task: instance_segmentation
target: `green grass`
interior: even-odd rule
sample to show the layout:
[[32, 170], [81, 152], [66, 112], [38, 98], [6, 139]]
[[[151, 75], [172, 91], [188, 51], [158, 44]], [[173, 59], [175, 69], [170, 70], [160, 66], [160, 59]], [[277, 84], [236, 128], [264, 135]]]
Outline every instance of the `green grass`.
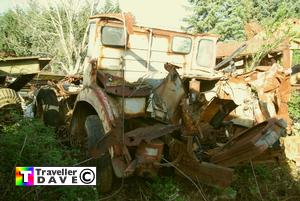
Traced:
[[289, 109], [289, 114], [291, 118], [293, 121], [292, 130], [292, 134], [295, 135], [300, 135], [300, 93], [297, 91], [293, 91], [291, 95], [291, 96], [290, 100], [288, 104], [289, 106], [288, 111]]
[[91, 187], [32, 187], [15, 187], [15, 166], [71, 166], [77, 162], [78, 150], [63, 146], [59, 141], [53, 129], [45, 126], [43, 124], [40, 120], [34, 119], [28, 119], [16, 116], [14, 124], [8, 126], [2, 125], [0, 136], [0, 162], [1, 166], [0, 179], [0, 189], [1, 199], [9, 201], [12, 200], [95, 200], [98, 196], [98, 195], [95, 189]]
[[293, 91], [291, 95], [291, 97], [289, 103], [289, 113], [291, 118], [296, 121], [300, 121], [300, 93], [296, 91]]
[[300, 64], [300, 50], [294, 50], [293, 53], [293, 59], [292, 60], [293, 64], [292, 65]]
[[151, 196], [152, 200], [156, 200], [173, 201], [185, 201], [185, 198], [181, 195], [180, 194], [180, 188], [179, 186], [174, 179], [170, 177], [165, 177], [161, 178], [157, 177], [154, 181], [151, 182], [147, 182], [147, 186], [148, 186], [150, 193], [151, 191]]
[[[99, 200], [99, 198], [109, 198], [105, 200], [114, 201], [124, 200], [137, 201], [199, 201], [204, 200], [203, 196], [210, 201], [226, 200], [247, 201], [253, 201], [260, 200], [260, 193], [265, 201], [300, 200], [300, 188], [299, 173], [287, 163], [263, 165], [254, 165], [255, 179], [251, 165], [247, 165], [237, 168], [235, 172], [236, 178], [230, 187], [222, 189], [207, 186], [204, 184], [198, 184], [201, 190], [201, 194], [190, 181], [175, 175], [164, 177], [159, 177], [153, 180], [147, 180], [136, 177], [125, 179], [124, 184], [120, 186], [121, 181], [117, 179], [117, 183], [110, 195], [104, 195], [100, 197], [95, 188], [91, 187], [15, 187], [14, 166], [52, 166], [56, 165], [61, 166], [71, 166], [78, 162], [79, 150], [62, 145], [59, 138], [52, 128], [46, 127], [40, 120], [16, 117], [15, 123], [7, 126], [3, 125], [0, 132], [0, 163], [1, 167], [0, 176], [0, 192], [2, 200], [42, 200], [46, 201], [61, 200], [65, 201], [72, 200], [78, 201], [82, 200], [93, 201]], [[293, 111], [298, 115], [296, 106]], [[299, 104], [295, 100], [292, 104]]]

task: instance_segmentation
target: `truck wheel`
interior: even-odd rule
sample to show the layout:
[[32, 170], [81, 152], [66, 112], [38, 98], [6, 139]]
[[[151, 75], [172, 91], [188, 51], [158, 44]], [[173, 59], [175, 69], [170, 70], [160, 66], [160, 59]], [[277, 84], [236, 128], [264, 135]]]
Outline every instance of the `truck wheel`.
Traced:
[[10, 121], [12, 117], [12, 112], [10, 111], [14, 111], [15, 113], [22, 114], [21, 101], [18, 95], [14, 90], [7, 88], [1, 88], [0, 91], [0, 112], [1, 110], [0, 119], [1, 120], [0, 122], [3, 122]]
[[52, 126], [58, 128], [61, 122], [61, 120], [59, 110], [59, 103], [56, 94], [54, 90], [50, 88], [41, 88], [38, 92], [37, 97], [36, 95], [35, 113], [34, 111], [35, 117], [36, 117], [42, 120], [46, 124], [44, 125]]
[[0, 91], [0, 108], [4, 107], [8, 105], [15, 105], [20, 106], [21, 101], [19, 97], [15, 91], [11, 89], [7, 88], [1, 88]]
[[[111, 160], [108, 150], [107, 151], [107, 152], [99, 158], [93, 160], [91, 163], [97, 167], [97, 187], [99, 192], [101, 193], [105, 193], [110, 191], [113, 183], [113, 172]], [[87, 145], [88, 155], [90, 155], [90, 150], [97, 147], [97, 141], [104, 137], [104, 130], [101, 121], [97, 115], [89, 115], [86, 119], [85, 124], [85, 128], [87, 136]]]

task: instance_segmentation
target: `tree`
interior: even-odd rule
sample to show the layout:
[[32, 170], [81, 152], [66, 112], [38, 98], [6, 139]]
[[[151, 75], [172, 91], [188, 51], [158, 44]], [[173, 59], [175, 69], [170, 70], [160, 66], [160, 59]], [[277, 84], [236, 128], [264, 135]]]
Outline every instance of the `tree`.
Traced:
[[248, 10], [249, 4], [249, 0], [240, 0], [242, 1], [234, 0], [228, 0], [224, 1], [220, 0], [212, 1], [214, 0], [189, 0], [192, 6], [193, 14], [185, 20], [193, 27], [193, 32], [209, 32], [221, 35], [221, 40], [239, 39], [244, 38], [243, 25], [244, 27], [244, 21], [252, 17]]
[[118, 12], [119, 8], [117, 4], [115, 5], [107, 0], [102, 8], [99, 9], [100, 0], [92, 0], [88, 1], [82, 0], [45, 1], [45, 4], [39, 4], [37, 0], [30, 0], [27, 5], [26, 9], [17, 9], [13, 11], [9, 11], [0, 18], [0, 22], [5, 22], [0, 24], [0, 32], [4, 33], [0, 39], [0, 51], [14, 51], [18, 56], [37, 55], [48, 56], [52, 58], [51, 67], [52, 65], [53, 70], [59, 70], [69, 74], [74, 74], [82, 72], [82, 65], [86, 52], [86, 39], [89, 27], [88, 22], [88, 17], [96, 13], [113, 12]]
[[272, 29], [282, 22], [281, 20], [291, 17], [300, 17], [300, 0], [272, 0], [268, 1], [260, 0], [215, 0], [217, 1], [209, 0], [189, 0], [193, 11], [192, 15], [185, 19], [192, 28], [194, 32], [208, 32], [220, 34], [222, 40], [240, 40], [245, 39], [244, 28], [245, 24], [251, 21], [257, 21], [264, 26]]
[[[22, 24], [20, 20], [19, 21], [18, 16], [14, 11], [10, 10], [0, 17], [0, 51], [12, 53], [16, 53], [20, 55], [26, 55], [30, 54], [30, 50], [29, 50], [31, 46], [30, 37], [26, 35], [23, 34], [23, 30], [26, 29], [26, 25]], [[15, 11], [18, 12], [22, 12], [19, 10]]]

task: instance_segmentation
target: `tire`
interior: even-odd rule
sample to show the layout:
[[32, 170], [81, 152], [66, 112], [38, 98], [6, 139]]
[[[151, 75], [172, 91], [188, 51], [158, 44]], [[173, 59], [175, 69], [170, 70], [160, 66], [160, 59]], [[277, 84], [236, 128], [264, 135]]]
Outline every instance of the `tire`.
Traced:
[[[100, 193], [106, 193], [110, 191], [112, 187], [114, 174], [113, 176], [113, 171], [110, 154], [109, 153], [107, 149], [107, 152], [99, 158], [95, 159], [91, 162], [91, 165], [95, 165], [97, 168], [97, 188]], [[104, 137], [104, 130], [101, 121], [97, 115], [90, 115], [86, 118], [85, 125], [85, 129], [87, 136], [87, 145], [88, 155], [90, 155], [90, 151], [91, 149], [96, 147], [97, 145], [97, 141]]]
[[36, 99], [35, 107], [36, 107], [34, 112], [35, 116], [43, 121], [45, 125], [50, 126], [57, 128], [60, 126], [61, 122], [61, 117], [59, 111], [59, 103], [56, 94], [54, 90], [50, 88], [41, 88], [38, 92]]
[[6, 124], [14, 122], [14, 114], [22, 114], [21, 100], [16, 92], [16, 91], [13, 90], [8, 88], [1, 88], [0, 91], [0, 123]]
[[0, 91], [0, 109], [6, 106], [10, 105], [14, 106], [21, 107], [21, 101], [18, 95], [14, 90], [7, 88], [1, 88]]

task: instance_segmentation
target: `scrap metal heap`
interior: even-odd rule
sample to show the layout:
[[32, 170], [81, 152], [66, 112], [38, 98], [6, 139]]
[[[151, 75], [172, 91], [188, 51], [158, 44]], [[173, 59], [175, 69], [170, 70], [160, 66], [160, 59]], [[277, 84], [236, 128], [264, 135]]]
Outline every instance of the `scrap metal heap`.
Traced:
[[[166, 62], [165, 68], [169, 73], [158, 87], [152, 89], [147, 83], [147, 79], [143, 82], [131, 83], [124, 82], [121, 77], [113, 76], [98, 71], [90, 74], [102, 85], [106, 93], [119, 97], [146, 97], [148, 101], [146, 112], [152, 118], [162, 123], [146, 123], [138, 118], [131, 120], [126, 120], [127, 128], [124, 137], [126, 163], [123, 158], [123, 154], [115, 153], [112, 163], [117, 167], [119, 174], [129, 176], [135, 172], [139, 175], [150, 177], [156, 175], [159, 167], [164, 166], [172, 166], [179, 169], [192, 178], [210, 185], [225, 187], [231, 184], [233, 177], [233, 167], [259, 159], [264, 154], [268, 155], [260, 160], [278, 160], [281, 156], [279, 139], [286, 134], [287, 123], [289, 119], [287, 111], [287, 101], [289, 97], [289, 74], [280, 66], [276, 64], [268, 67], [258, 67], [251, 72], [237, 75], [230, 73], [224, 74], [220, 77], [210, 80], [206, 80], [180, 76], [176, 69], [180, 67]], [[89, 151], [95, 157], [99, 157], [107, 147], [113, 146], [118, 147], [118, 143], [123, 143], [121, 128], [122, 121], [117, 122], [114, 130]], [[168, 154], [163, 156], [165, 143], [169, 148]], [[151, 149], [158, 150], [156, 154], [151, 155]], [[132, 159], [132, 150], [136, 150], [135, 155]], [[161, 165], [162, 159], [168, 162]], [[115, 109], [122, 109], [121, 104]], [[132, 104], [129, 109], [135, 110]], [[117, 100], [110, 100], [111, 104]]]
[[[70, 134], [71, 144], [82, 148], [89, 157], [98, 158], [103, 162], [97, 175], [107, 171], [113, 171], [117, 177], [126, 177], [135, 173], [142, 176], [151, 177], [156, 175], [161, 166], [171, 166], [196, 180], [211, 185], [223, 187], [229, 186], [233, 179], [233, 167], [250, 161], [269, 160], [278, 160], [281, 156], [280, 137], [284, 136], [290, 124], [287, 108], [290, 91], [289, 72], [287, 67], [283, 68], [274, 62], [269, 66], [259, 66], [247, 73], [240, 73], [233, 68], [221, 68], [227, 63], [232, 64], [233, 56], [216, 66], [217, 50], [217, 36], [209, 34], [191, 34], [177, 31], [139, 26], [129, 14], [103, 14], [91, 17], [87, 53], [84, 66], [83, 80], [78, 83], [74, 94], [66, 93], [63, 82], [55, 87], [57, 92], [65, 92], [61, 96], [76, 98], [72, 105], [72, 115], [70, 123]], [[111, 183], [106, 180], [100, 181], [110, 190]], [[56, 108], [58, 104], [60, 112], [63, 105], [56, 102], [50, 108]], [[238, 55], [245, 47], [235, 50], [233, 55]], [[284, 45], [285, 55], [289, 55]], [[76, 84], [66, 80], [70, 84]], [[64, 99], [59, 98], [62, 103]]]
[[[196, 180], [202, 181], [208, 184], [216, 185], [224, 187], [231, 183], [233, 170], [229, 168], [257, 159], [257, 157], [273, 148], [278, 149], [280, 145], [278, 143], [279, 138], [285, 135], [285, 130], [289, 121], [287, 110], [287, 101], [289, 97], [289, 76], [278, 64], [268, 67], [258, 67], [253, 71], [239, 75], [225, 74], [220, 79], [211, 81], [186, 78], [181, 79], [176, 70], [176, 66], [171, 64], [166, 64], [165, 68], [169, 70], [169, 74], [160, 87], [154, 90], [151, 107], [147, 109], [152, 112], [152, 116], [159, 116], [163, 120], [171, 120], [174, 125], [181, 125], [181, 133], [180, 140], [170, 141], [170, 159], [174, 160], [177, 167]], [[161, 110], [166, 112], [162, 116]], [[281, 155], [274, 155], [278, 157]]]

